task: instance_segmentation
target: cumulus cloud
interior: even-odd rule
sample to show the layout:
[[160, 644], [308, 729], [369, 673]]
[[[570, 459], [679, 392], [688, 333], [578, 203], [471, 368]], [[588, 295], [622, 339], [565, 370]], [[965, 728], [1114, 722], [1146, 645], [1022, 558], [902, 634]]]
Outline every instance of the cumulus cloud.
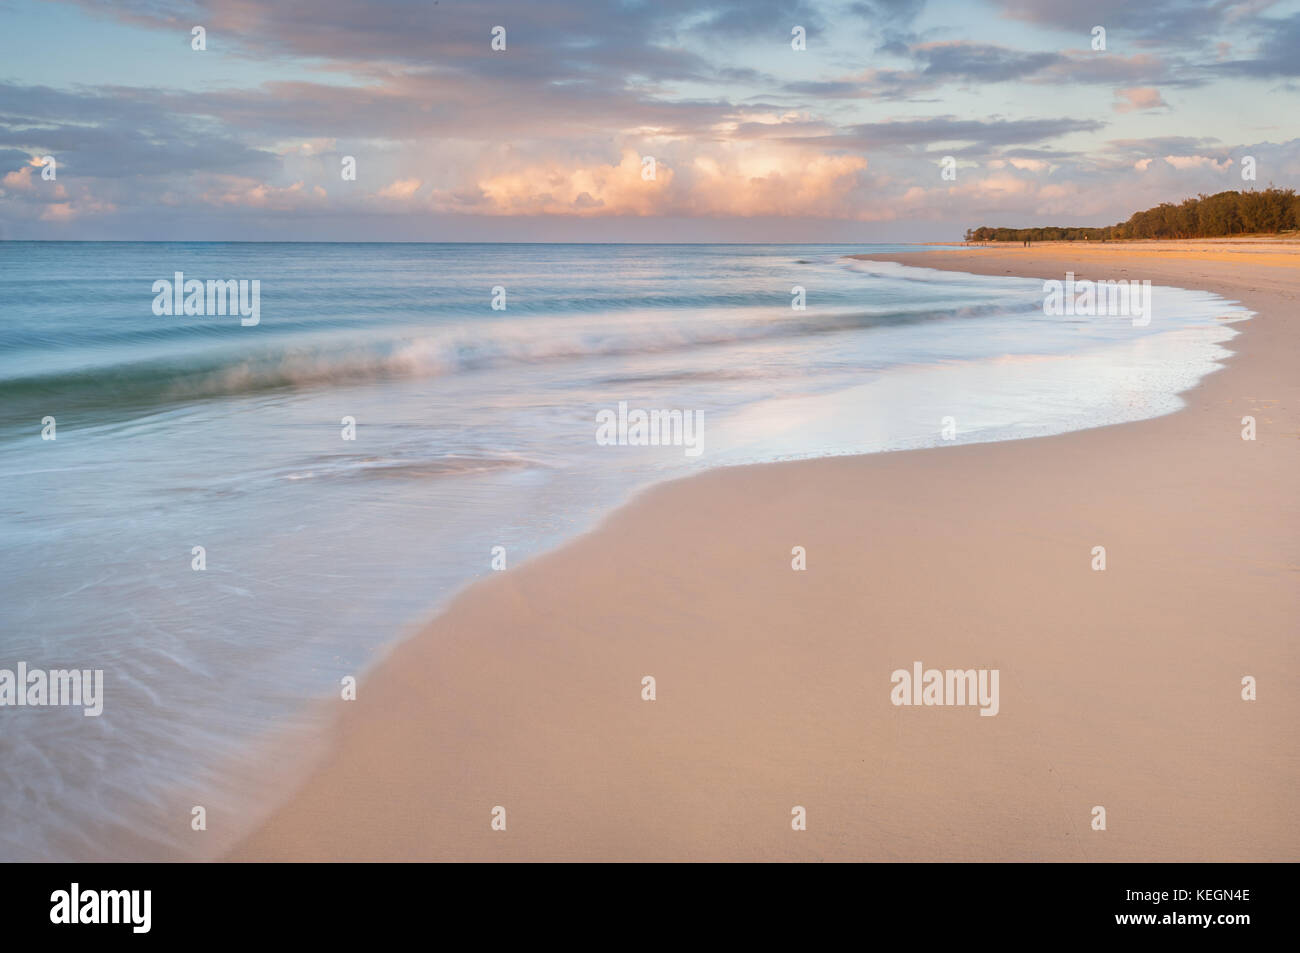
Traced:
[[1212, 157], [1199, 155], [1181, 156], [1168, 155], [1164, 157], [1164, 161], [1174, 168], [1180, 170], [1200, 168], [1211, 168], [1221, 171], [1225, 170], [1235, 162], [1231, 157], [1215, 161]]
[[783, 154], [746, 146], [717, 149], [709, 154], [656, 157], [653, 179], [646, 176], [644, 158], [633, 150], [625, 150], [617, 162], [601, 163], [523, 162], [481, 177], [469, 188], [435, 191], [430, 204], [437, 211], [498, 215], [621, 216], [681, 216], [869, 218], [873, 204], [863, 190], [869, 161], [859, 156], [821, 154], [788, 149]]
[[0, 180], [5, 188], [27, 191], [34, 188], [32, 181], [32, 167], [29, 165], [8, 173]]

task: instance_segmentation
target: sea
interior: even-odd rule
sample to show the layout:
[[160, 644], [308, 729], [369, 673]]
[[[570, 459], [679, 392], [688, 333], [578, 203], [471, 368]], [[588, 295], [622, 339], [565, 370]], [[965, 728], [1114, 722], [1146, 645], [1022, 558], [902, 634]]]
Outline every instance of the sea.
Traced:
[[[892, 245], [164, 243], [1, 242], [0, 267], [0, 668], [102, 670], [102, 714], [88, 717], [79, 706], [0, 705], [0, 860], [132, 859], [209, 854], [265, 810], [274, 785], [230, 781], [232, 764], [260, 782], [279, 776], [277, 761], [257, 762], [278, 730], [317, 723], [313, 712], [357, 679], [472, 581], [515, 566], [586, 531], [643, 487], [708, 468], [1030, 438], [1175, 413], [1185, 392], [1221, 364], [1244, 308], [1206, 292], [1154, 287], [1151, 319], [1045, 314], [1042, 280], [968, 275], [848, 257], [918, 248]], [[245, 282], [247, 313], [207, 313], [206, 282]], [[191, 815], [197, 805], [226, 820], [225, 838], [197, 836]], [[653, 444], [643, 429], [599, 425], [641, 413], [662, 425]], [[175, 308], [177, 276], [203, 285], [188, 307]]]

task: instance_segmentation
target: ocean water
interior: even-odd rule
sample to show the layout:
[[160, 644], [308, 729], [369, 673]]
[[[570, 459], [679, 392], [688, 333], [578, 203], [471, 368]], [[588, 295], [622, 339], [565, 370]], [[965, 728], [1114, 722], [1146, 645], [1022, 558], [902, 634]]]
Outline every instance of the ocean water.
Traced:
[[[214, 788], [222, 766], [246, 757], [251, 743], [331, 697], [468, 582], [492, 572], [493, 547], [503, 547], [508, 567], [587, 529], [641, 486], [706, 467], [1037, 436], [1157, 416], [1180, 408], [1179, 394], [1217, 367], [1243, 309], [1207, 293], [1156, 287], [1153, 320], [1044, 316], [1042, 281], [962, 275], [845, 258], [891, 246], [28, 243], [0, 243], [0, 665], [104, 670], [104, 714], [93, 719], [72, 708], [0, 707], [0, 860], [204, 854], [189, 826], [189, 804], [212, 804], [241, 819], [260, 792]], [[187, 278], [260, 281], [260, 322], [244, 327], [238, 315], [155, 315], [153, 283], [179, 272]], [[681, 446], [606, 446], [596, 441], [597, 415], [620, 406], [699, 413], [698, 455]], [[192, 569], [194, 546], [205, 548], [206, 570]], [[55, 440], [42, 439], [44, 418], [55, 418]], [[804, 289], [804, 310], [792, 308], [795, 286]]]

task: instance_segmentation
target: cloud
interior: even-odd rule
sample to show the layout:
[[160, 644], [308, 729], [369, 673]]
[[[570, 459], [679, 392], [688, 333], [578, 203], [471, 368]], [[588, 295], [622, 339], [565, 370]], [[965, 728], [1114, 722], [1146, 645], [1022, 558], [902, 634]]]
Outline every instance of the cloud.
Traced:
[[35, 147], [58, 158], [60, 172], [98, 178], [121, 178], [152, 174], [181, 174], [196, 171], [267, 173], [278, 167], [277, 157], [269, 151], [244, 145], [235, 137], [213, 129], [212, 115], [204, 110], [200, 97], [168, 96], [155, 90], [109, 87], [99, 90], [62, 91], [44, 87], [0, 83], [0, 146]]
[[1158, 89], [1151, 87], [1131, 87], [1115, 90], [1116, 101], [1113, 105], [1114, 110], [1121, 113], [1136, 111], [1146, 111], [1169, 107], [1163, 99]]
[[1073, 0], [992, 0], [1004, 17], [1076, 33], [1082, 48], [1090, 44], [1092, 26], [1101, 25], [1107, 30], [1108, 44], [1123, 43], [1129, 35], [1143, 42], [1156, 39], [1166, 42], [1212, 36], [1233, 17], [1230, 3], [1207, 4], [1191, 0], [1145, 0], [1140, 4], [1127, 0], [1091, 0], [1086, 5]]
[[493, 215], [544, 215], [594, 217], [629, 216], [720, 216], [731, 217], [796, 216], [820, 218], [864, 218], [873, 206], [862, 191], [869, 163], [858, 156], [816, 154], [794, 149], [779, 153], [741, 146], [678, 158], [656, 157], [654, 179], [645, 178], [643, 157], [631, 149], [624, 151], [617, 162], [572, 165], [558, 162], [523, 162], [481, 177], [470, 189], [434, 192], [429, 207], [443, 213], [468, 212]]
[[986, 120], [962, 119], [951, 116], [941, 116], [922, 119], [857, 124], [830, 135], [807, 137], [798, 141], [821, 146], [851, 147], [867, 151], [894, 146], [929, 146], [943, 144], [965, 143], [970, 151], [985, 150], [998, 146], [1041, 142], [1075, 132], [1099, 131], [1106, 124], [1096, 119], [1078, 119], [1067, 117], [1012, 120], [999, 118]]
[[17, 189], [26, 191], [34, 188], [32, 181], [32, 167], [28, 165], [6, 174], [0, 182], [6, 189]]
[[232, 206], [288, 212], [321, 205], [328, 195], [321, 186], [308, 187], [304, 182], [300, 181], [282, 187], [239, 176], [219, 175], [212, 177], [213, 186], [201, 194], [200, 201], [219, 206]]
[[925, 64], [921, 76], [933, 79], [952, 79], [970, 82], [1003, 82], [1028, 76], [1038, 72], [1058, 61], [1060, 56], [1049, 52], [1021, 52], [997, 46], [962, 42], [937, 42], [916, 45], [912, 49], [913, 54]]
[[954, 86], [978, 88], [993, 83], [1021, 82], [1049, 86], [1108, 85], [1120, 84], [1200, 87], [1210, 81], [1200, 60], [1172, 59], [1143, 51], [1129, 55], [1075, 50], [1053, 51], [1022, 51], [1003, 46], [956, 41], [933, 41], [913, 44], [903, 52], [914, 66], [908, 69], [872, 68], [832, 78], [794, 80], [780, 87], [784, 94], [822, 98], [894, 101], [916, 101], [921, 96]]
[[1260, 18], [1254, 22], [1255, 54], [1249, 57], [1235, 60], [1225, 60], [1214, 65], [1213, 69], [1219, 72], [1248, 77], [1267, 78], [1287, 78], [1300, 76], [1300, 12], [1283, 19]]
[[403, 200], [410, 199], [422, 186], [422, 180], [418, 178], [396, 180], [376, 193], [381, 197], [390, 199]]
[[[994, 0], [994, 33], [979, 28], [987, 10], [909, 0], [660, 0], [656, 2], [499, 0], [491, 5], [364, 0], [196, 0], [177, 7], [152, 0], [84, 1], [71, 17], [70, 45], [93, 34], [98, 18], [126, 23], [119, 57], [133, 57], [132, 39], [147, 29], [185, 38], [192, 23], [205, 24], [222, 79], [178, 78], [169, 67], [106, 76], [96, 85], [0, 82], [0, 219], [9, 235], [42, 220], [51, 235], [173, 236], [262, 235], [268, 223], [315, 237], [353, 232], [365, 220], [381, 238], [396, 228], [415, 238], [425, 222], [495, 222], [496, 232], [472, 231], [476, 237], [515, 236], [508, 219], [601, 228], [625, 218], [625, 239], [647, 233], [647, 221], [854, 222], [949, 216], [968, 224], [994, 212], [1127, 215], [1140, 202], [1215, 184], [1245, 147], [1222, 103], [1224, 86], [1265, 95], [1262, 82], [1293, 75], [1300, 17], [1267, 17], [1263, 1], [1196, 8], [1187, 0], [1150, 3]], [[1283, 184], [1296, 173], [1297, 148], [1286, 144], [1258, 146], [1261, 173]], [[56, 155], [62, 196], [27, 169], [32, 155]], [[1146, 139], [1104, 141], [1109, 126], [1138, 117], [1154, 135]], [[961, 158], [959, 183], [943, 185], [934, 160], [945, 154]], [[507, 26], [508, 51], [490, 50], [490, 26]], [[1105, 23], [1110, 49], [1092, 52], [1089, 30]], [[789, 27], [807, 27], [808, 51], [790, 50]], [[340, 158], [356, 157], [357, 181], [340, 179]], [[640, 178], [643, 155], [657, 157], [656, 179]], [[1200, 128], [1218, 130], [1226, 141], [1178, 134]], [[1178, 89], [1179, 116], [1162, 97]]]
[[1168, 155], [1164, 157], [1164, 161], [1174, 168], [1180, 170], [1203, 168], [1212, 168], [1219, 171], [1225, 170], [1235, 162], [1231, 157], [1215, 161], [1212, 157], [1199, 155], [1181, 156]]

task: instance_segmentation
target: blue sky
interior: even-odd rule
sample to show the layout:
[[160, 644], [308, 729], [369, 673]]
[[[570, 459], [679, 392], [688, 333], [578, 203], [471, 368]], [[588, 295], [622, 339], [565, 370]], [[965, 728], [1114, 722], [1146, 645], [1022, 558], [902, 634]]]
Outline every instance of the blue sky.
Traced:
[[[749, 0], [626, 2], [368, 2], [364, 0], [0, 3], [0, 238], [685, 241], [946, 240], [978, 224], [1107, 224], [1161, 201], [1230, 188], [1295, 185], [1300, 172], [1297, 94], [1300, 90], [1300, 1], [1218, 3], [1033, 0], [784, 2]], [[1241, 180], [1243, 157], [1254, 157], [1257, 181]], [[206, 50], [192, 50], [191, 30], [206, 30]], [[495, 26], [505, 27], [505, 50], [490, 48]], [[804, 28], [806, 49], [792, 49], [793, 28]], [[41, 176], [44, 156], [55, 158], [55, 178]], [[1092, 49], [1096, 26], [1105, 28], [1105, 49]], [[355, 160], [356, 180], [343, 178], [345, 156]], [[956, 178], [941, 176], [949, 156]]]

